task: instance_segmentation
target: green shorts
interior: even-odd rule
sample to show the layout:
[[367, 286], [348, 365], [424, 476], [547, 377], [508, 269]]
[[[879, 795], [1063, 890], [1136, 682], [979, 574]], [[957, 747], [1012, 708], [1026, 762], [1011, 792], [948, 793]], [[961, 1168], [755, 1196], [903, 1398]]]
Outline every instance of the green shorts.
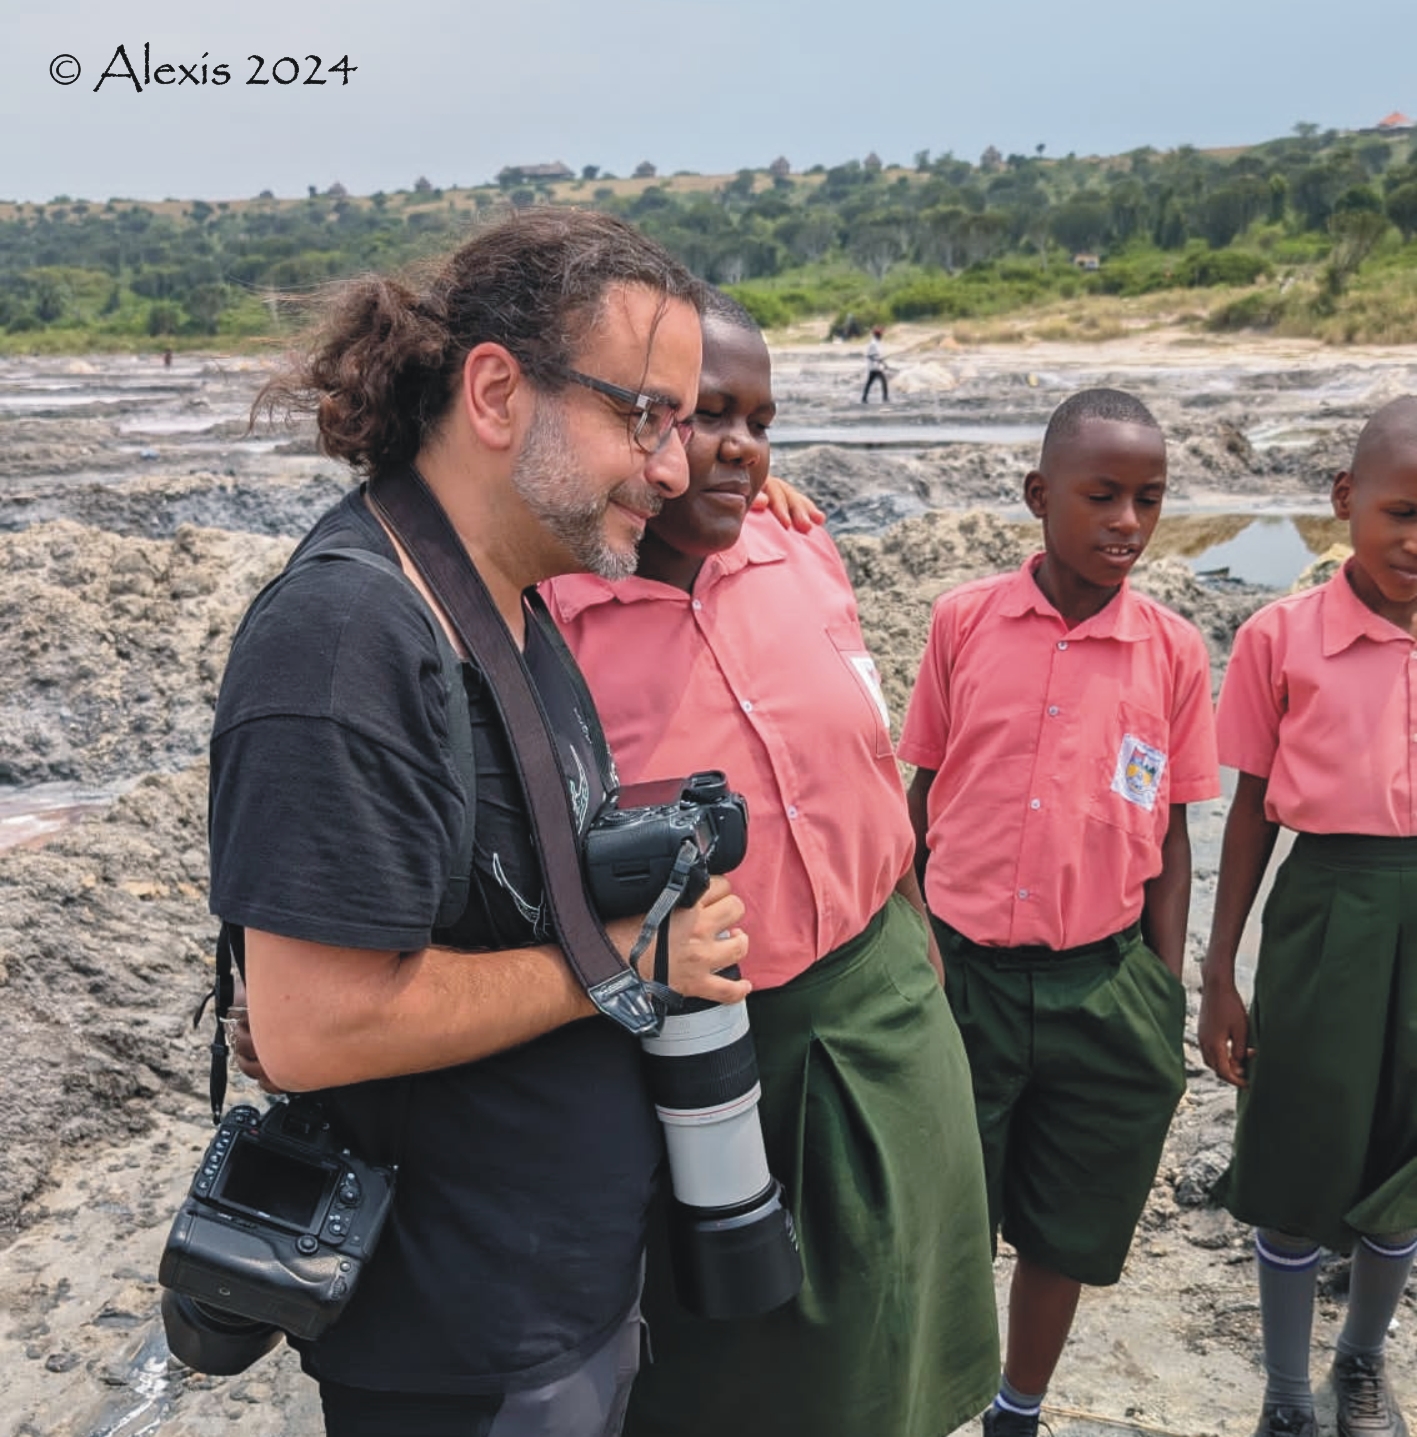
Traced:
[[1243, 1221], [1311, 1239], [1337, 1251], [1349, 1251], [1357, 1234], [1380, 1236], [1417, 1228], [1417, 839], [1299, 834], [1266, 902], [1250, 1023], [1249, 1087], [1240, 1093], [1234, 1159], [1217, 1192], [1232, 1214]]
[[1100, 943], [1056, 954], [1046, 950], [986, 948], [975, 944], [936, 919], [934, 925], [946, 967], [948, 995], [969, 1054], [993, 1228], [1031, 1262], [1090, 1285], [1110, 1285], [1121, 1274], [1137, 1221], [1150, 1191], [1174, 1109], [1185, 1088], [1182, 1040], [1186, 1004], [1183, 986], [1143, 942], [1136, 927]]

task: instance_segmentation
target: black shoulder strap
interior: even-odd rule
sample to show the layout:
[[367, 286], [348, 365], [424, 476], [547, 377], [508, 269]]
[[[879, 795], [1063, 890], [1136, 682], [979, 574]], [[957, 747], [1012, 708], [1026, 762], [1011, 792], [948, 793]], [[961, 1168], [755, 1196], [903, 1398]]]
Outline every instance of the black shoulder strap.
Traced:
[[645, 984], [610, 941], [585, 892], [578, 835], [549, 724], [521, 654], [455, 529], [419, 474], [411, 467], [371, 481], [368, 492], [372, 506], [405, 548], [466, 648], [483, 670], [509, 742], [530, 815], [533, 843], [542, 863], [548, 912], [569, 964], [597, 1009], [634, 1034], [657, 1033], [663, 1017]]
[[194, 1029], [199, 1024], [208, 999], [214, 1000], [215, 1032], [210, 1048], [209, 1094], [214, 1125], [220, 1123], [228, 1079], [228, 1060], [229, 1050], [224, 1020], [228, 1015], [234, 997], [233, 954], [237, 953], [244, 972], [244, 953], [240, 952], [244, 937], [241, 927], [222, 922], [219, 932], [216, 951], [216, 974], [213, 988], [192, 1016]]

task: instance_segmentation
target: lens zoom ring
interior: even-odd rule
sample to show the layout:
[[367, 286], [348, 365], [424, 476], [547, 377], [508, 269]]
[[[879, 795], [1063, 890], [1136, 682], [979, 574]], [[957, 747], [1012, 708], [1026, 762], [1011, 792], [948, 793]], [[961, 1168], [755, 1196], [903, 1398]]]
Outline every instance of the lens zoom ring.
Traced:
[[670, 1058], [644, 1053], [646, 1077], [652, 1100], [657, 1107], [686, 1111], [714, 1108], [740, 1097], [758, 1081], [758, 1068], [750, 1030], [728, 1045], [689, 1056]]

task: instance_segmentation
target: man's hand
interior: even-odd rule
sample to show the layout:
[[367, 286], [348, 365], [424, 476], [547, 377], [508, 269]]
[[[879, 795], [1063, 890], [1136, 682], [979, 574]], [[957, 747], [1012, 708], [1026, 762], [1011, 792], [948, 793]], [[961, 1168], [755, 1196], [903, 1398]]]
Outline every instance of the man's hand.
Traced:
[[1245, 1006], [1233, 980], [1228, 976], [1213, 978], [1208, 972], [1203, 984], [1198, 1025], [1198, 1038], [1204, 1061], [1220, 1079], [1238, 1088], [1247, 1087], [1246, 1068], [1255, 1050], [1248, 1046], [1248, 1018]]
[[777, 476], [769, 475], [762, 489], [753, 501], [753, 510], [768, 510], [783, 527], [802, 533], [810, 532], [813, 526], [825, 524], [825, 513], [805, 494]]
[[[669, 963], [668, 986], [684, 996], [722, 1003], [742, 1002], [752, 989], [749, 981], [721, 978], [720, 971], [741, 962], [748, 952], [748, 937], [737, 925], [746, 912], [741, 899], [733, 893], [726, 877], [714, 876], [697, 904], [687, 909], [674, 909], [669, 919]], [[607, 923], [607, 931], [622, 953], [628, 955], [643, 921], [634, 917]], [[642, 977], [652, 977], [654, 962], [653, 943], [637, 962]]]

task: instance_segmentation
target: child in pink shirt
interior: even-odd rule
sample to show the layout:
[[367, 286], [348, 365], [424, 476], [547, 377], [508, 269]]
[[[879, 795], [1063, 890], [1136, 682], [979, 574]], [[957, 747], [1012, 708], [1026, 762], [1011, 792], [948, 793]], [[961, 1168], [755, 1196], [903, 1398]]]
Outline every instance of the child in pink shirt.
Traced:
[[743, 966], [761, 1081], [760, 1117], [771, 1171], [785, 1183], [801, 1242], [805, 1281], [796, 1299], [763, 1317], [726, 1323], [692, 1316], [673, 1297], [662, 1228], [652, 1223], [644, 1303], [655, 1358], [638, 1376], [626, 1419], [626, 1437], [942, 1437], [987, 1403], [998, 1367], [997, 1325], [986, 1228], [986, 1199], [965, 1051], [944, 993], [914, 871], [914, 840], [884, 705], [842, 561], [824, 530], [793, 536], [748, 509], [769, 475], [769, 430], [776, 413], [768, 348], [750, 315], [724, 294], [705, 296], [703, 365], [689, 450], [689, 489], [648, 523], [635, 576], [613, 583], [588, 575], [564, 575], [548, 584], [548, 602], [590, 685], [622, 778], [632, 782], [721, 767], [751, 812], [747, 857], [732, 877], [752, 915], [754, 944]]
[[[1381, 408], [1361, 433], [1351, 467], [1333, 483], [1333, 512], [1349, 522], [1353, 556], [1329, 583], [1268, 605], [1240, 629], [1222, 691], [1218, 719], [1221, 759], [1239, 773], [1226, 828], [1211, 941], [1205, 967], [1200, 1037], [1207, 1064], [1241, 1090], [1234, 1159], [1218, 1191], [1233, 1215], [1254, 1225], [1267, 1383], [1257, 1437], [1314, 1437], [1316, 1428], [1308, 1368], [1319, 1246], [1353, 1253], [1350, 1305], [1332, 1369], [1340, 1437], [1403, 1437], [1406, 1428], [1384, 1374], [1384, 1338], [1417, 1253], [1417, 398], [1406, 397]], [[1298, 833], [1265, 908], [1253, 1004], [1247, 1014], [1234, 979], [1235, 952], [1281, 826]]]
[[1045, 1390], [1066, 1342], [1082, 1286], [1117, 1282], [1185, 1080], [1181, 1049], [1190, 864], [1185, 804], [1218, 795], [1208, 655], [1193, 625], [1129, 588], [1126, 578], [1156, 525], [1166, 483], [1166, 446], [1156, 421], [1138, 400], [1114, 390], [1090, 390], [1066, 400], [1051, 418], [1038, 468], [1025, 479], [1025, 501], [1043, 522], [1045, 549], [1015, 573], [964, 585], [939, 599], [898, 752], [918, 769], [909, 794], [927, 902], [945, 963], [948, 995], [969, 1052], [993, 1226], [1016, 1248], [1005, 1367], [998, 1395], [984, 1417], [985, 1437], [1035, 1437]]

